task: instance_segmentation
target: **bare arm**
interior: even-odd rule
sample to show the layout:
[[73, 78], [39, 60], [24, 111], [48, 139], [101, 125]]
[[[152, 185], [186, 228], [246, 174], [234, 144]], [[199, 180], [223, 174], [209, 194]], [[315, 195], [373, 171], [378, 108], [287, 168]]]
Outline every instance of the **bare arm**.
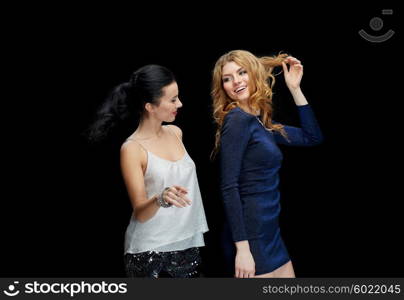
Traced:
[[303, 106], [308, 104], [308, 103], [305, 96], [304, 96], [303, 92], [302, 92], [300, 87], [299, 87], [295, 89], [291, 89], [290, 91], [292, 95], [294, 101], [297, 106]]
[[160, 195], [155, 195], [149, 199], [147, 197], [144, 184], [144, 178], [142, 166], [146, 164], [147, 160], [147, 155], [136, 142], [129, 142], [122, 145], [120, 153], [121, 169], [126, 188], [133, 208], [135, 218], [140, 222], [145, 222], [154, 216], [160, 207], [157, 203], [157, 197]]
[[[293, 57], [289, 56], [282, 64], [284, 73], [285, 81], [293, 97], [295, 104], [299, 106], [307, 105], [308, 103], [304, 95], [301, 90], [300, 85], [303, 75], [303, 66], [299, 60]], [[287, 67], [287, 64], [289, 64], [290, 68]]]
[[[147, 197], [144, 182], [143, 166], [147, 165], [147, 155], [138, 143], [134, 142], [128, 142], [122, 145], [120, 154], [121, 162], [121, 170], [134, 213], [135, 218], [140, 222], [145, 222], [153, 217], [157, 212], [160, 207], [157, 202], [157, 198], [161, 196], [160, 194], [154, 195], [149, 199]], [[187, 191], [184, 187], [174, 185], [165, 191], [161, 191], [164, 201], [178, 207], [185, 207], [191, 204], [191, 201], [186, 197]]]

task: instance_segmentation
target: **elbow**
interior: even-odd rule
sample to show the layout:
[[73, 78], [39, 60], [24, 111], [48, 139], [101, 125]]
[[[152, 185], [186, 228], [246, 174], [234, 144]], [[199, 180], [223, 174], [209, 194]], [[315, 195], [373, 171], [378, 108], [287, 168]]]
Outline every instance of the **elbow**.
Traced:
[[239, 193], [239, 185], [235, 183], [235, 184], [221, 186], [221, 194], [223, 202], [225, 202], [225, 203], [229, 201], [229, 199], [232, 199], [234, 195]]
[[319, 136], [312, 140], [311, 145], [312, 146], [317, 146], [323, 143], [324, 139], [322, 135], [320, 136]]
[[238, 190], [239, 186], [237, 181], [234, 181], [230, 182], [222, 182], [220, 186], [220, 191], [221, 189], [222, 194], [225, 194], [233, 192], [234, 190]]
[[150, 219], [150, 218], [139, 212], [138, 213], [136, 209], [134, 211], [134, 216], [137, 222], [138, 221], [140, 223], [144, 223]]
[[323, 143], [324, 141], [324, 137], [322, 133], [320, 133], [316, 138], [315, 145], [319, 145]]
[[135, 217], [136, 221], [138, 221], [140, 223], [144, 223], [149, 219], [147, 218], [146, 218], [140, 215], [136, 215], [135, 213]]
[[318, 133], [318, 134], [311, 136], [308, 141], [308, 145], [311, 146], [317, 146], [323, 143], [324, 139], [323, 135], [321, 134], [323, 133]]

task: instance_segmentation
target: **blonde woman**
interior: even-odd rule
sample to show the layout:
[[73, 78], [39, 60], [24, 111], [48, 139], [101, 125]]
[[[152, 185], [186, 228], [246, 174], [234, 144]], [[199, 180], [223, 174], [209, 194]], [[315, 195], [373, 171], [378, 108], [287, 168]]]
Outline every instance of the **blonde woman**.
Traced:
[[[221, 191], [227, 218], [224, 237], [225, 255], [229, 263], [234, 264], [234, 276], [240, 278], [263, 277], [295, 277], [293, 266], [281, 236], [278, 221], [280, 210], [279, 176], [278, 172], [281, 166], [282, 154], [277, 144], [297, 146], [312, 146], [321, 143], [322, 135], [313, 113], [299, 86], [303, 75], [303, 67], [299, 59], [283, 54], [273, 57], [257, 57], [248, 51], [236, 50], [225, 54], [217, 61], [214, 68], [212, 93], [214, 113], [214, 118], [217, 124], [216, 141], [214, 152], [220, 151]], [[282, 66], [286, 84], [297, 107], [301, 123], [301, 128], [281, 125], [272, 120], [272, 90], [275, 80], [272, 72], [275, 66]]]

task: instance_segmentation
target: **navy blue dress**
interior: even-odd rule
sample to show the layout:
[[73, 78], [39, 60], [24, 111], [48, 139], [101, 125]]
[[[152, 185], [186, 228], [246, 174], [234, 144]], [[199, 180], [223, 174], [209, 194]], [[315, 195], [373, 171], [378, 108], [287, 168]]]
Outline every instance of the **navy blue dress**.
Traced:
[[297, 107], [302, 128], [283, 126], [287, 134], [287, 140], [279, 132], [266, 130], [260, 122], [257, 117], [244, 111], [238, 107], [231, 110], [225, 117], [221, 134], [220, 162], [221, 174], [221, 191], [227, 219], [223, 238], [225, 258], [234, 274], [235, 247], [234, 242], [248, 240], [251, 252], [255, 262], [256, 275], [268, 273], [287, 263], [290, 259], [286, 248], [281, 238], [278, 220], [280, 211], [279, 175], [282, 159], [282, 153], [276, 144], [283, 144], [297, 146], [311, 146], [321, 143], [322, 135], [319, 127], [309, 104]]

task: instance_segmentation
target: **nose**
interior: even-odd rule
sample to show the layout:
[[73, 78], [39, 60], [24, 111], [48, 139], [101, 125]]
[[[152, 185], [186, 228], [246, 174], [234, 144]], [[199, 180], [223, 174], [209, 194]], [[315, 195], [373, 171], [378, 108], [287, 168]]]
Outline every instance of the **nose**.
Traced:
[[181, 108], [183, 105], [179, 98], [178, 97], [176, 108]]
[[241, 82], [242, 81], [240, 76], [236, 75], [234, 78], [233, 84], [236, 86], [240, 84]]

